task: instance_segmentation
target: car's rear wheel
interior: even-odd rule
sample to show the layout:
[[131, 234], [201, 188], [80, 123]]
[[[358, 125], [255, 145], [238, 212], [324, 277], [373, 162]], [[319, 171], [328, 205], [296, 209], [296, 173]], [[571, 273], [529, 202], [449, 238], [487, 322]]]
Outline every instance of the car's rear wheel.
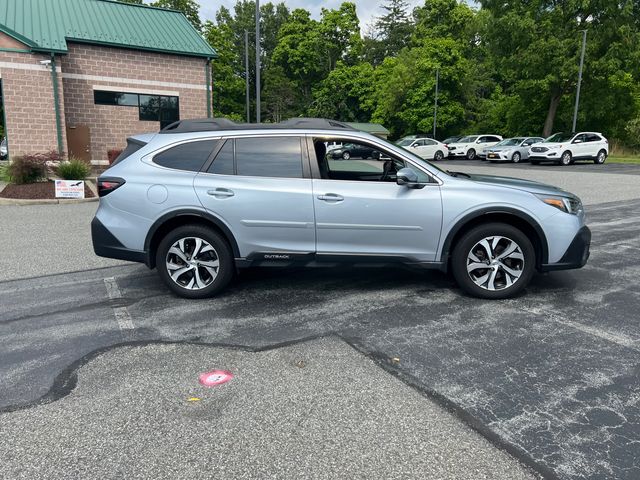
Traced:
[[476, 157], [476, 153], [475, 149], [469, 149], [466, 156], [468, 160], [474, 160]]
[[595, 164], [604, 164], [607, 158], [607, 154], [605, 150], [601, 150], [594, 161]]
[[565, 151], [562, 155], [560, 161], [560, 165], [565, 166], [569, 166], [572, 162], [572, 155], [570, 151]]
[[220, 234], [208, 227], [199, 225], [186, 225], [172, 231], [161, 240], [156, 253], [156, 264], [160, 277], [171, 290], [178, 295], [185, 298], [198, 299], [211, 297], [226, 287], [232, 279], [235, 271], [234, 261], [232, 252], [227, 242]]
[[434, 160], [436, 161], [440, 161], [444, 159], [444, 155], [442, 151], [439, 150], [435, 152], [434, 156]]
[[345, 152], [342, 154], [342, 158], [345, 160], [349, 160], [351, 157], [350, 152]]
[[499, 223], [492, 223], [478, 226], [465, 233], [454, 248], [451, 260], [452, 272], [459, 286], [467, 293], [478, 298], [493, 299], [501, 299], [513, 297], [529, 284], [535, 269], [536, 260], [535, 251], [531, 242], [523, 232], [511, 225]]
[[515, 152], [512, 157], [512, 162], [515, 163], [519, 163], [521, 160], [521, 155], [519, 152]]

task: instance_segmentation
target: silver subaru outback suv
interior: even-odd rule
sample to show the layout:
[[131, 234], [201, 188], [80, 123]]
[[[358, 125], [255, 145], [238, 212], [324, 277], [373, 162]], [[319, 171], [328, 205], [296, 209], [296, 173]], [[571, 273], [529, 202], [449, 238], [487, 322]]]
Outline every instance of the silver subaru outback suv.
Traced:
[[[225, 289], [239, 268], [266, 266], [364, 264], [398, 264], [451, 272], [462, 289], [473, 296], [491, 299], [510, 298], [526, 287], [535, 272], [580, 268], [587, 262], [591, 238], [581, 201], [575, 195], [551, 186], [524, 180], [444, 171], [407, 151], [381, 139], [332, 120], [298, 118], [277, 124], [237, 124], [225, 119], [180, 120], [157, 133], [131, 137], [124, 152], [98, 180], [100, 204], [92, 225], [93, 244], [96, 255], [144, 263], [157, 271], [170, 290], [186, 298], [207, 298]], [[362, 154], [346, 160], [327, 154], [328, 143], [354, 144]]]

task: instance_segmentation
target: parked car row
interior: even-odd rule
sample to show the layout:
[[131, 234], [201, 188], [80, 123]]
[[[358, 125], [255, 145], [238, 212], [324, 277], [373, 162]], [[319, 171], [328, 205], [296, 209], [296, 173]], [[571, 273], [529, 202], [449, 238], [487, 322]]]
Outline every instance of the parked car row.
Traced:
[[536, 165], [544, 162], [562, 165], [569, 165], [577, 161], [592, 161], [597, 164], [604, 163], [609, 154], [608, 140], [600, 133], [594, 132], [580, 132], [578, 133], [558, 133], [546, 139], [539, 137], [516, 137], [504, 139], [499, 135], [492, 134], [461, 136], [450, 137], [441, 142], [419, 135], [407, 136], [398, 141], [397, 145], [409, 150], [424, 159], [440, 161], [445, 158], [474, 160], [478, 158], [492, 162], [506, 162], [519, 163], [527, 160]]

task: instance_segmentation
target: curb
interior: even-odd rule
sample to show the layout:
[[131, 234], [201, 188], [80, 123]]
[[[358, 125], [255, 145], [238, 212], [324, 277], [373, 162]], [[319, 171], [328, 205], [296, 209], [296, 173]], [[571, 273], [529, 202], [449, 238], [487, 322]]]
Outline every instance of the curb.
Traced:
[[91, 180], [87, 178], [86, 184], [95, 196], [94, 198], [76, 199], [22, 199], [0, 198], [0, 206], [18, 206], [41, 205], [73, 204], [89, 203], [98, 202], [99, 198], [95, 183]]

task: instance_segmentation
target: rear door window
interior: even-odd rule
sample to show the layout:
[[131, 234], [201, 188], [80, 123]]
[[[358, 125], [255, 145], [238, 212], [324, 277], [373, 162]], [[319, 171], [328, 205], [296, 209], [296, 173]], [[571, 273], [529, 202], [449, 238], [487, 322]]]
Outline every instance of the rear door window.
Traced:
[[236, 139], [236, 149], [235, 154], [237, 175], [244, 176], [286, 178], [303, 178], [303, 171], [301, 137], [273, 137], [257, 138], [242, 138]]
[[201, 141], [196, 141], [183, 144], [173, 147], [155, 156], [153, 162], [159, 165], [168, 168], [179, 170], [197, 172], [201, 170], [203, 166], [210, 156], [218, 141], [216, 140], [203, 140]]

